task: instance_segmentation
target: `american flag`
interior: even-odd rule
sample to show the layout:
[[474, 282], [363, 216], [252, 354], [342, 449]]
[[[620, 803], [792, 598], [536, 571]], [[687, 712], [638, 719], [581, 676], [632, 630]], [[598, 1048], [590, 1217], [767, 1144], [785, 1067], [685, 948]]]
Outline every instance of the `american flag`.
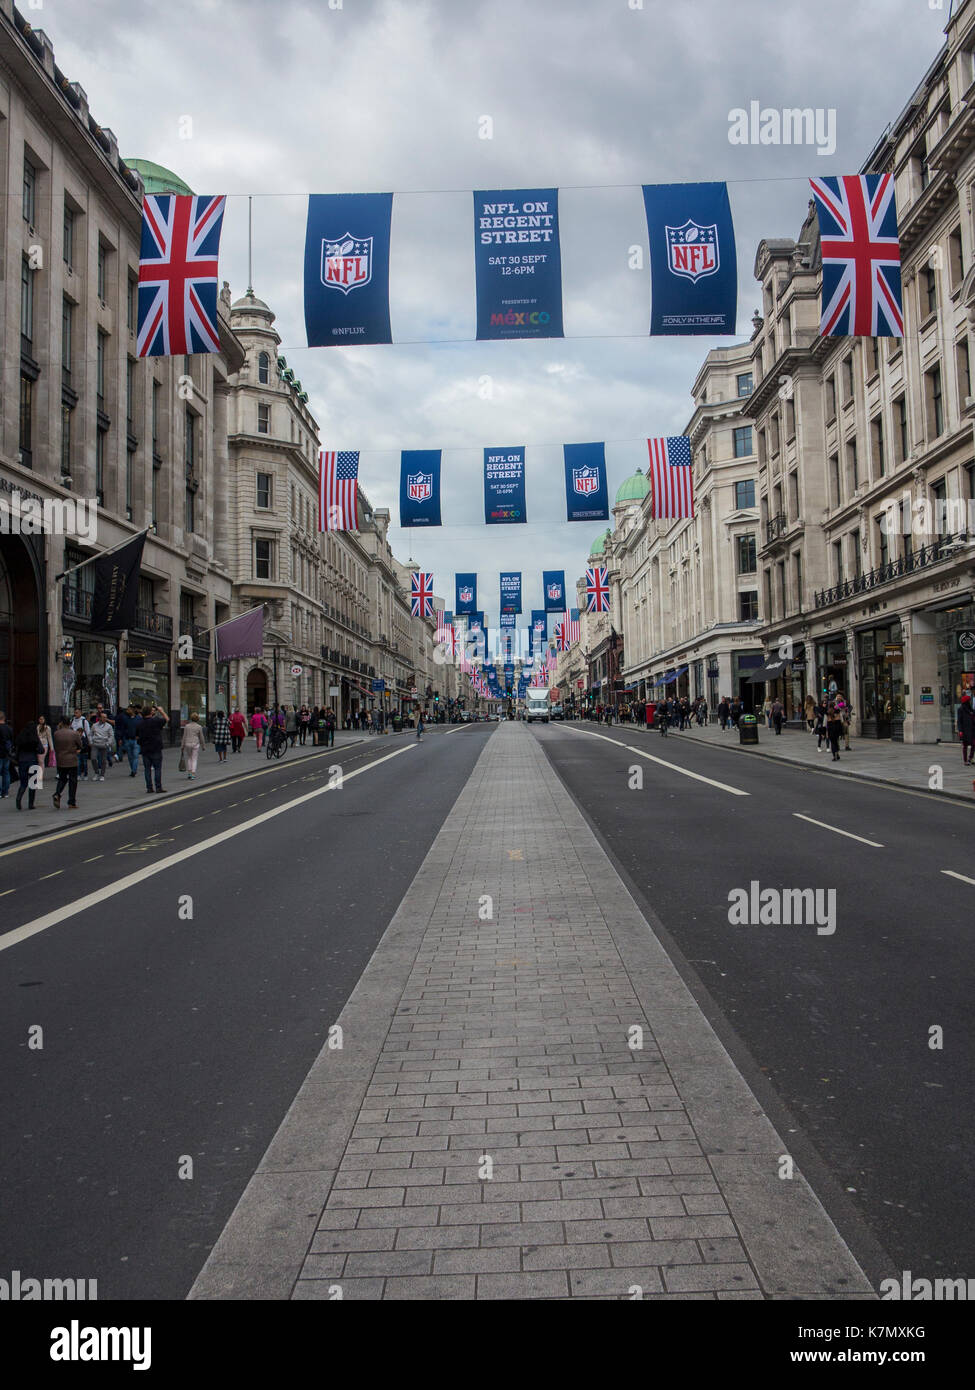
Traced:
[[444, 610], [437, 610], [437, 622], [436, 635], [435, 639], [437, 644], [446, 643], [449, 639], [449, 635], [453, 630], [446, 621], [444, 614]]
[[320, 456], [320, 507], [319, 530], [324, 532], [358, 530], [357, 499], [357, 481], [359, 458], [359, 451], [331, 452], [321, 451]]
[[904, 337], [901, 272], [893, 176], [889, 173], [810, 179], [819, 221], [822, 261], [821, 335], [843, 335]]
[[596, 567], [586, 568], [587, 612], [610, 612], [610, 597], [608, 579], [608, 567]]
[[217, 315], [218, 253], [226, 196], [182, 195], [147, 195], [143, 202], [138, 288], [137, 356], [171, 356], [221, 351]]
[[694, 510], [691, 449], [689, 436], [652, 438], [648, 440], [650, 462], [652, 517], [658, 519], [693, 517]]
[[412, 588], [411, 611], [412, 616], [425, 618], [433, 616], [433, 572], [414, 572], [412, 576]]
[[572, 645], [580, 640], [580, 623], [578, 615], [573, 619], [569, 613], [565, 613], [555, 626], [555, 632], [556, 644], [559, 651], [566, 651]]

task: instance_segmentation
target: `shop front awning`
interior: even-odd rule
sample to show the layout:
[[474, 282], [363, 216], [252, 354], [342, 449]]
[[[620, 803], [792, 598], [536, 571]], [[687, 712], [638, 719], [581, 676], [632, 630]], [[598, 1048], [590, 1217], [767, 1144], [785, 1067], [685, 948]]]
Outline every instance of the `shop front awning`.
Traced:
[[775, 680], [782, 676], [790, 663], [787, 659], [772, 660], [753, 671], [746, 679], [750, 683], [761, 683]]

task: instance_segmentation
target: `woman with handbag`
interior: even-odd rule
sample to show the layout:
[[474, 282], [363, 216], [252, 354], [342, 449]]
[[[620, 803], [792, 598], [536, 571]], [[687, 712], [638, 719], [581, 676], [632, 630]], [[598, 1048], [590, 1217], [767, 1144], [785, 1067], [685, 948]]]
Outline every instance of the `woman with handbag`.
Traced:
[[[44, 749], [40, 762], [42, 767], [56, 768], [56, 758], [53, 739], [53, 734], [43, 715], [39, 715], [37, 721], [38, 737]], [[38, 785], [42, 787], [43, 779], [43, 773]]]
[[230, 715], [229, 728], [232, 750], [235, 754], [241, 751], [243, 741], [247, 734], [246, 726], [243, 714], [240, 710], [236, 709]]

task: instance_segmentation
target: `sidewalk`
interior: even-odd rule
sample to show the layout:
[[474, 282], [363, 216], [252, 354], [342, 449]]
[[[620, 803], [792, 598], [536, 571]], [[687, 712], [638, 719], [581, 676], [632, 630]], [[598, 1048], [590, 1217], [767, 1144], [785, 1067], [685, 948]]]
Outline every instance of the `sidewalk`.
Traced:
[[211, 742], [200, 757], [196, 779], [190, 783], [186, 773], [178, 773], [180, 747], [165, 748], [163, 758], [163, 784], [166, 796], [147, 796], [141, 759], [136, 777], [131, 777], [127, 758], [115, 763], [101, 783], [96, 780], [90, 764], [88, 780], [78, 780], [78, 811], [67, 811], [67, 789], [63, 792], [61, 810], [55, 810], [51, 800], [57, 781], [56, 769], [44, 769], [43, 787], [37, 791], [33, 813], [28, 811], [26, 794], [21, 812], [16, 811], [15, 800], [18, 783], [14, 779], [7, 799], [0, 801], [0, 846], [34, 838], [137, 806], [156, 804], [177, 797], [179, 793], [234, 779], [242, 775], [284, 766], [316, 754], [323, 754], [369, 738], [381, 739], [386, 736], [337, 731], [334, 750], [313, 747], [310, 738], [305, 747], [289, 748], [280, 760], [268, 760], [263, 749], [257, 754], [254, 738], [245, 739], [241, 753], [236, 755], [228, 751], [227, 763], [219, 763]]
[[323, 1048], [189, 1295], [193, 1299], [798, 1298], [872, 1298], [870, 1284], [801, 1174], [781, 1181], [778, 1163], [789, 1148], [767, 1119], [527, 727], [505, 722], [491, 737], [340, 1017], [341, 1048]]
[[[668, 738], [718, 744], [748, 753], [771, 757], [838, 774], [925, 791], [936, 790], [975, 803], [975, 767], [968, 769], [963, 766], [960, 743], [916, 745], [864, 739], [852, 734], [850, 753], [840, 747], [840, 763], [833, 763], [825, 739], [822, 752], [817, 752], [817, 739], [803, 730], [785, 729], [779, 737], [762, 722], [759, 726], [759, 746], [741, 746], [736, 729], [723, 730], [714, 722], [702, 728], [695, 725], [681, 732], [672, 729]], [[659, 733], [631, 723], [622, 723], [611, 728], [661, 741]], [[941, 768], [942, 787], [932, 786], [933, 768]]]

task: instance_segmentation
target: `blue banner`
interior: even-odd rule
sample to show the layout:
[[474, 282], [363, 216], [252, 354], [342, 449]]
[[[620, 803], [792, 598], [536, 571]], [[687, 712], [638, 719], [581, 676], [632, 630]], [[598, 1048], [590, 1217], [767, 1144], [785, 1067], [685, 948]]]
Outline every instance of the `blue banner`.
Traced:
[[500, 613], [505, 614], [520, 614], [522, 610], [522, 581], [521, 572], [500, 572]]
[[558, 221], [558, 189], [474, 191], [477, 339], [563, 337], [561, 260]]
[[564, 571], [543, 571], [543, 588], [545, 612], [565, 612], [565, 576]]
[[313, 195], [309, 196], [304, 265], [304, 302], [308, 346], [390, 343], [389, 270], [392, 194]]
[[530, 629], [531, 643], [532, 652], [543, 649], [548, 636], [548, 623], [547, 610], [531, 610], [531, 625]]
[[526, 522], [525, 477], [525, 447], [484, 449], [484, 502], [485, 524], [506, 524]]
[[517, 623], [517, 616], [515, 612], [506, 613], [503, 610], [500, 615], [500, 628], [515, 628]]
[[441, 462], [441, 451], [437, 450], [401, 451], [400, 526], [441, 526], [440, 482]]
[[477, 573], [455, 573], [455, 610], [458, 615], [471, 614], [476, 611], [477, 599]]
[[609, 520], [608, 489], [604, 451], [604, 443], [596, 443], [564, 445], [564, 460], [567, 518], [569, 522], [580, 521]]
[[726, 183], [644, 185], [643, 192], [650, 248], [652, 291], [650, 335], [699, 334], [735, 334], [737, 307], [737, 257], [731, 212]]
[[484, 615], [483, 611], [474, 611], [469, 614], [467, 624], [469, 633], [474, 636], [480, 636], [485, 634], [485, 630]]

